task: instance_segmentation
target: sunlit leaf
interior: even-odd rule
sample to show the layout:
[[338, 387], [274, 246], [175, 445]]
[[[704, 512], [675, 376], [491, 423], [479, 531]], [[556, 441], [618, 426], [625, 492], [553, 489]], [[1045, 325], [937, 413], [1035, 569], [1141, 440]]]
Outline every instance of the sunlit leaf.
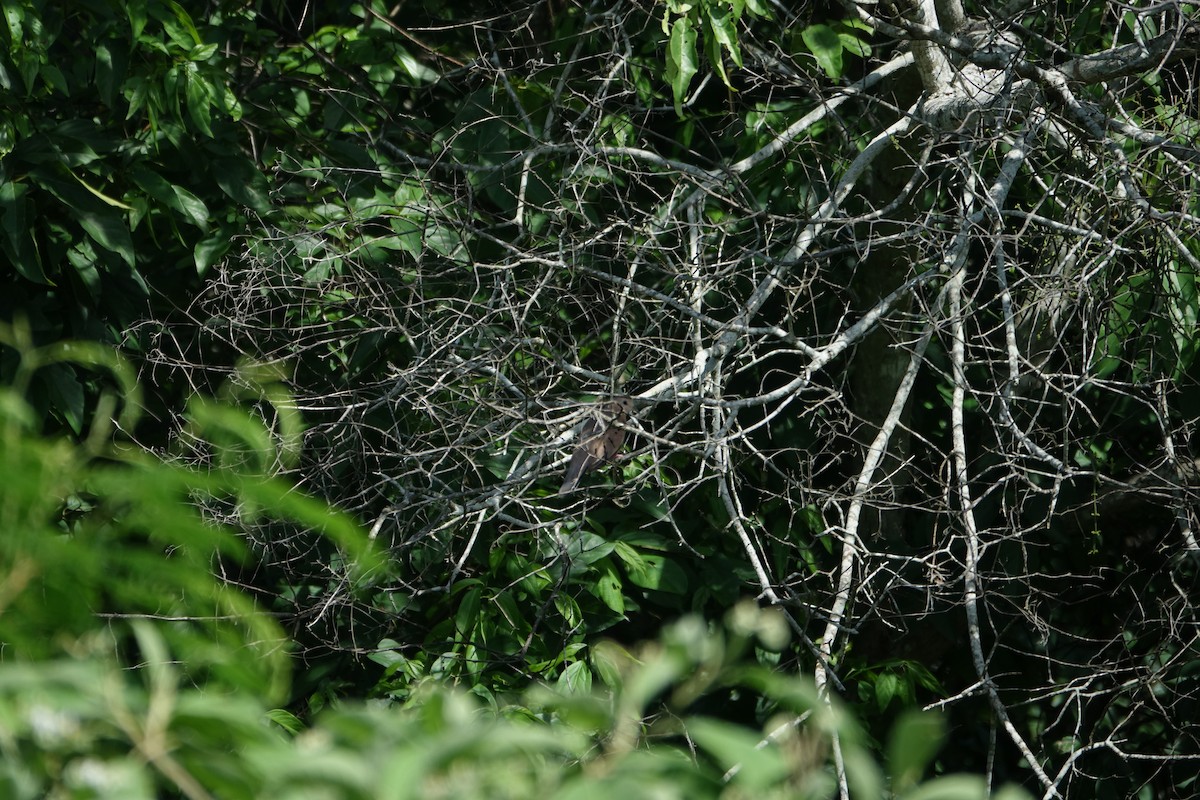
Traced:
[[667, 66], [667, 77], [672, 89], [676, 114], [683, 117], [682, 105], [693, 77], [698, 71], [696, 49], [697, 34], [692, 22], [688, 17], [680, 17], [673, 22], [668, 45]]

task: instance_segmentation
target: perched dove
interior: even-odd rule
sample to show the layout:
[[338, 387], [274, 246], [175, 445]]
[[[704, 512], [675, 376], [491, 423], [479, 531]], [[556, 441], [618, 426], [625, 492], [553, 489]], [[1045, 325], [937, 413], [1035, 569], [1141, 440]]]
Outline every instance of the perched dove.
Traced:
[[624, 444], [626, 431], [622, 425], [627, 422], [633, 409], [633, 400], [622, 395], [606, 403], [584, 421], [580, 434], [579, 443], [567, 467], [559, 494], [563, 495], [572, 492], [583, 475], [614, 459]]

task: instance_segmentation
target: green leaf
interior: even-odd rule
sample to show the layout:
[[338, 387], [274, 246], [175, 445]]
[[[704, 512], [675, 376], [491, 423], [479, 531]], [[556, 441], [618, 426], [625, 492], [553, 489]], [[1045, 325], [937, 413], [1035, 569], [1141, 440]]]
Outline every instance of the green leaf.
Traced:
[[81, 239], [66, 252], [67, 259], [93, 300], [100, 300], [102, 293], [102, 283], [97, 265], [98, 259], [91, 242], [85, 239]]
[[637, 659], [625, 647], [615, 642], [606, 640], [598, 643], [591, 649], [591, 662], [596, 674], [605, 685], [611, 688], [618, 688], [625, 682], [623, 677], [632, 666], [637, 663]]
[[728, 53], [731, 59], [737, 67], [741, 68], [743, 64], [738, 43], [735, 17], [727, 11], [720, 13], [716, 13], [716, 9], [710, 5], [707, 17], [708, 29], [707, 33]]
[[143, 2], [131, 2], [123, 4], [130, 23], [132, 36], [135, 41], [140, 38], [147, 23], [146, 4]]
[[211, 86], [204, 78], [190, 70], [184, 74], [185, 86], [185, 91], [189, 115], [200, 131], [209, 137], [213, 137], [211, 126], [211, 106], [214, 93]]
[[410, 78], [414, 84], [427, 84], [436, 82], [440, 77], [438, 73], [406, 52], [400, 52], [396, 59], [398, 65]]
[[480, 587], [476, 586], [467, 591], [460, 602], [455, 618], [455, 631], [460, 638], [466, 638], [474, 629], [478, 623], [482, 594]]
[[899, 677], [892, 673], [888, 672], [884, 672], [879, 674], [874, 683], [874, 692], [877, 706], [881, 712], [885, 710], [898, 691], [900, 681]]
[[189, 14], [176, 0], [168, 0], [167, 4], [174, 14], [174, 19], [162, 14], [157, 15], [169, 37], [182, 49], [190, 51], [192, 47], [202, 43], [202, 39]]
[[95, 188], [85, 181], [72, 173], [72, 175], [80, 184], [86, 190], [93, 196], [105, 203], [106, 205], [126, 211], [133, 210], [131, 206], [107, 195]]
[[228, 230], [217, 229], [203, 239], [197, 242], [192, 252], [192, 257], [196, 262], [196, 275], [203, 276], [228, 250], [230, 244]]
[[170, 183], [159, 174], [143, 166], [138, 166], [131, 171], [131, 176], [135, 184], [153, 198], [169, 208], [183, 215], [189, 222], [202, 230], [207, 230], [210, 216], [209, 210], [205, 203], [185, 188]]
[[769, 18], [770, 12], [766, 5], [758, 0], [745, 0], [745, 8], [754, 16], [761, 18]]
[[217, 49], [217, 45], [212, 43], [207, 43], [194, 46], [189, 53], [188, 57], [191, 61], [198, 62], [206, 61], [216, 53]]
[[75, 434], [82, 434], [84, 413], [84, 391], [72, 368], [68, 365], [59, 363], [49, 365], [39, 372], [39, 378], [45, 386], [53, 407], [63, 418]]
[[727, 72], [725, 68], [722, 49], [720, 43], [716, 37], [708, 32], [706, 24], [705, 46], [710, 63], [712, 64], [723, 84], [733, 92], [733, 88], [730, 83]]
[[425, 234], [424, 245], [434, 252], [447, 258], [453, 258], [461, 256], [465, 251], [465, 244], [458, 231], [449, 226], [440, 224], [430, 220]]
[[625, 608], [625, 601], [620, 580], [615, 568], [610, 559], [606, 558], [596, 564], [600, 572], [600, 576], [596, 581], [593, 588], [594, 593], [605, 605], [617, 614], [624, 614]]
[[568, 540], [566, 550], [568, 556], [573, 563], [585, 565], [591, 565], [605, 558], [617, 548], [617, 544], [608, 541], [599, 535], [586, 531], [579, 531]]
[[278, 725], [291, 734], [296, 734], [304, 730], [304, 723], [295, 715], [283, 709], [276, 708], [266, 711], [265, 715], [268, 720]]
[[177, 209], [187, 217], [194, 225], [202, 230], [207, 230], [210, 216], [207, 206], [202, 200], [183, 187], [174, 184], [173, 189]]
[[687, 577], [682, 568], [674, 561], [659, 554], [643, 554], [636, 551], [624, 542], [617, 542], [616, 553], [625, 564], [631, 583], [645, 589], [663, 591], [675, 594], [682, 594], [687, 591], [688, 583]]
[[589, 694], [592, 689], [592, 677], [590, 669], [585, 661], [576, 661], [568, 666], [560, 675], [556, 683], [557, 690], [568, 695]]
[[554, 604], [556, 609], [562, 617], [567, 626], [573, 629], [582, 623], [582, 612], [574, 598], [566, 594], [557, 591], [554, 595]]
[[40, 70], [40, 76], [45, 83], [56, 91], [64, 95], [69, 95], [69, 88], [65, 77], [60, 69], [52, 64], [44, 64]]
[[118, 254], [130, 266], [134, 266], [135, 256], [133, 244], [129, 229], [122, 217], [114, 212], [78, 208], [74, 210], [84, 231], [98, 244], [105, 249]]
[[399, 643], [389, 639], [383, 639], [379, 644], [379, 648], [371, 651], [367, 655], [368, 660], [385, 667], [391, 667], [395, 665], [402, 665], [408, 660], [394, 648], [400, 647]]
[[904, 800], [984, 800], [988, 797], [987, 786], [982, 776], [972, 775], [950, 775], [935, 779], [904, 795]]
[[269, 213], [270, 203], [267, 194], [266, 180], [249, 160], [242, 158], [218, 158], [213, 161], [212, 168], [213, 176], [219, 186], [229, 197], [259, 213]]
[[627, 569], [631, 576], [635, 573], [645, 572], [646, 565], [641, 555], [625, 541], [619, 541], [615, 543], [614, 551], [626, 566]]
[[692, 79], [697, 71], [697, 60], [696, 49], [697, 33], [689, 17], [681, 17], [673, 23], [668, 45], [667, 66], [667, 77], [672, 89], [675, 111], [679, 117], [683, 118], [682, 104]]
[[9, 181], [0, 183], [0, 226], [4, 230], [3, 249], [14, 269], [23, 277], [33, 282], [45, 285], [53, 285], [43, 271], [31, 233], [31, 228], [27, 218], [27, 201], [25, 196], [28, 190], [26, 185]]
[[816, 24], [804, 29], [801, 34], [804, 43], [816, 59], [818, 63], [830, 78], [837, 79], [841, 77], [843, 69], [842, 58], [842, 41], [832, 27], [821, 24]]
[[125, 72], [127, 57], [123, 49], [115, 46], [115, 42], [107, 41], [100, 41], [95, 46], [96, 70], [96, 84], [102, 101], [110, 107], [115, 107], [119, 96], [119, 87]]
[[139, 75], [130, 78], [122, 84], [122, 90], [128, 104], [126, 120], [132, 119], [146, 104], [150, 94], [150, 86], [148, 81]]
[[503, 616], [505, 622], [511, 631], [516, 632], [527, 631], [529, 627], [511, 590], [502, 590], [493, 597], [493, 601]]
[[693, 718], [686, 722], [687, 733], [701, 748], [711, 753], [721, 766], [727, 769], [735, 766], [740, 767], [733, 781], [749, 792], [761, 792], [776, 786], [788, 776], [788, 766], [779, 750], [773, 745], [759, 746], [764, 737], [743, 727], [722, 721], [704, 718]]
[[844, 50], [860, 57], [869, 57], [871, 53], [871, 48], [865, 41], [853, 33], [839, 32], [838, 37]]
[[945, 725], [941, 716], [935, 713], [914, 711], [902, 715], [891, 730], [887, 750], [887, 762], [895, 791], [901, 792], [917, 784], [941, 746], [945, 732]]

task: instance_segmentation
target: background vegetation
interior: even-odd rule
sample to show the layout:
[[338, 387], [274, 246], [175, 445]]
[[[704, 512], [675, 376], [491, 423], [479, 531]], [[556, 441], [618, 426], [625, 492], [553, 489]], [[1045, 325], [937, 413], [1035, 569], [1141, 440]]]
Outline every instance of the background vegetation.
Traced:
[[[1198, 233], [1198, 13], [1193, 5], [1044, 2], [787, 5], [768, 2], [345, 3], [4, 0], [0, 37], [0, 184], [3, 561], [0, 573], [0, 775], [13, 797], [570, 796], [978, 796], [1011, 781], [1045, 797], [1187, 796], [1197, 777], [1195, 460]], [[593, 401], [621, 392], [637, 399], [624, 454], [560, 496], [561, 470]]]

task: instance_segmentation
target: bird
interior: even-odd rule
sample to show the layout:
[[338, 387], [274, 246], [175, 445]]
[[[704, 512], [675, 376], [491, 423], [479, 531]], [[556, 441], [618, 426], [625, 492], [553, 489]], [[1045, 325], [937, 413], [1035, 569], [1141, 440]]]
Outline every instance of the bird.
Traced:
[[565, 472], [563, 482], [558, 494], [563, 495], [572, 492], [584, 474], [614, 459], [624, 444], [626, 433], [624, 426], [633, 410], [633, 400], [626, 396], [618, 396], [604, 404], [585, 420], [580, 432], [579, 443], [572, 456]]

